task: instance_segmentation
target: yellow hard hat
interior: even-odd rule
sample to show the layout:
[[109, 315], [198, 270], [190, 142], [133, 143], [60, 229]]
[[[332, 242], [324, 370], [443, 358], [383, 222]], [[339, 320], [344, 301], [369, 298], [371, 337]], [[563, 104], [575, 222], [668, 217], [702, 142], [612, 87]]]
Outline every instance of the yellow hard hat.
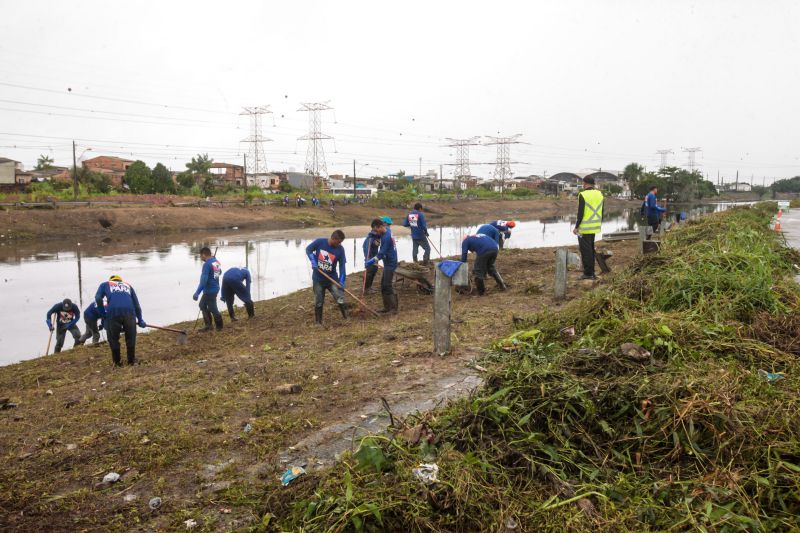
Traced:
[[121, 276], [115, 274], [115, 275], [110, 276], [109, 281], [121, 282], [122, 280]]

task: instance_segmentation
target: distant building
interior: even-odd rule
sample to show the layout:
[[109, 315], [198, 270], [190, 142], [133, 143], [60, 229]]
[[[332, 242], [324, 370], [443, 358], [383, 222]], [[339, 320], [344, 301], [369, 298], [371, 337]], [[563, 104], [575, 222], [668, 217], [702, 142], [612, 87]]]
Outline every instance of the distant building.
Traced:
[[112, 156], [98, 156], [93, 158], [84, 160], [82, 163], [83, 168], [98, 173], [107, 175], [110, 179], [112, 184], [115, 188], [121, 188], [124, 182], [124, 176], [126, 171], [135, 161]]
[[13, 185], [17, 183], [16, 178], [16, 171], [22, 171], [22, 166], [20, 162], [6, 158], [0, 158], [0, 185]]
[[211, 164], [210, 173], [214, 176], [215, 180], [218, 184], [227, 184], [240, 186], [244, 185], [244, 166], [221, 162], [215, 162]]
[[272, 173], [260, 173], [256, 175], [248, 175], [247, 180], [248, 186], [253, 186], [258, 187], [264, 191], [277, 191], [281, 183], [281, 178], [278, 174]]
[[22, 185], [26, 185], [32, 182], [34, 178], [33, 172], [26, 171], [16, 170], [15, 175], [15, 183]]
[[299, 189], [309, 189], [307, 190], [318, 188], [321, 186], [321, 182], [320, 178], [309, 174], [297, 172], [275, 172], [275, 174], [280, 177], [281, 183], [288, 183], [291, 187]]

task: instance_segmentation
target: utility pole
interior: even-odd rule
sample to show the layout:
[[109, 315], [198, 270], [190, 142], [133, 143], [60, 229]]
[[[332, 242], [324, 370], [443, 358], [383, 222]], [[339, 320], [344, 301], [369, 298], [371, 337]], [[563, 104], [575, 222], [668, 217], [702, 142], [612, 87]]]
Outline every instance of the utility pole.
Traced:
[[456, 161], [454, 165], [456, 168], [454, 176], [455, 181], [459, 182], [463, 179], [467, 179], [471, 176], [469, 154], [469, 146], [480, 146], [479, 137], [475, 137], [460, 139], [446, 138], [451, 143], [443, 146], [456, 148]]
[[660, 149], [655, 152], [660, 155], [660, 165], [659, 170], [663, 169], [668, 166], [668, 155], [675, 153], [670, 149]]
[[510, 159], [510, 145], [522, 143], [518, 139], [523, 134], [517, 134], [507, 137], [500, 137], [486, 136], [489, 141], [484, 143], [485, 146], [497, 145], [497, 156], [494, 174], [494, 179], [500, 179], [501, 185], [501, 196], [504, 196], [505, 188], [505, 182], [506, 176], [510, 177], [512, 173], [510, 166], [512, 162]]
[[244, 185], [243, 202], [246, 206], [247, 198], [247, 190], [248, 186], [247, 177], [247, 155], [246, 152], [243, 156], [243, 173]]
[[251, 144], [248, 150], [252, 170], [251, 175], [256, 176], [266, 173], [267, 168], [263, 146], [263, 142], [272, 140], [262, 136], [262, 115], [273, 113], [266, 104], [266, 106], [244, 107], [240, 115], [246, 115], [250, 117], [250, 135], [241, 141]]
[[76, 148], [76, 144], [74, 139], [72, 143], [73, 153], [73, 194], [74, 200], [77, 200], [79, 192], [78, 178], [77, 171]]
[[354, 202], [357, 195], [356, 186], [357, 181], [356, 178], [356, 161], [354, 158], [353, 163], [353, 186]]
[[441, 198], [443, 186], [443, 166], [444, 165], [440, 164], [439, 175], [439, 194], [440, 198]]
[[695, 153], [703, 150], [699, 147], [691, 147], [689, 148], [682, 148], [682, 151], [687, 153], [688, 158], [687, 165], [691, 174], [694, 172], [696, 166], [697, 166], [695, 157]]
[[305, 166], [305, 171], [313, 176], [319, 177], [327, 181], [328, 176], [322, 140], [331, 140], [334, 138], [322, 133], [320, 112], [333, 109], [327, 102], [302, 103], [298, 111], [304, 111], [309, 113], [309, 130], [308, 134], [297, 138], [300, 140], [305, 140], [309, 141], [307, 151]]

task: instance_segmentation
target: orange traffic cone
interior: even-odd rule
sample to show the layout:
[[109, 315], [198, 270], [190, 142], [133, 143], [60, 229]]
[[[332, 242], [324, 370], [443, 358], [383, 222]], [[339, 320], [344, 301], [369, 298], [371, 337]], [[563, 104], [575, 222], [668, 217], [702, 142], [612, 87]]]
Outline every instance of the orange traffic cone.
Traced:
[[774, 226], [774, 230], [777, 232], [779, 232], [781, 231], [781, 227], [780, 220], [776, 220], [776, 222]]

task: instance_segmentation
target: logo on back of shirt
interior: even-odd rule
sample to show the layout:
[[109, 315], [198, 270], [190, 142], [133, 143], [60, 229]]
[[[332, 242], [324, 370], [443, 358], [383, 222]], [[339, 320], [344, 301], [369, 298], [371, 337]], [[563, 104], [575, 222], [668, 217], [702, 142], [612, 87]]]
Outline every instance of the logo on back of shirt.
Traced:
[[498, 226], [506, 227], [508, 224], [508, 222], [504, 220], [498, 220], [494, 223]]
[[124, 282], [119, 282], [109, 281], [109, 291], [112, 293], [121, 292], [130, 294], [131, 290], [130, 286]]
[[329, 272], [333, 272], [333, 264], [336, 260], [336, 257], [334, 253], [324, 250], [320, 250], [318, 254], [318, 263], [320, 268], [324, 271]]
[[218, 280], [221, 274], [221, 266], [219, 262], [215, 261], [211, 264], [211, 268], [212, 274], [215, 280]]
[[415, 228], [418, 227], [418, 214], [414, 213], [410, 213], [408, 216], [408, 219], [410, 226]]

